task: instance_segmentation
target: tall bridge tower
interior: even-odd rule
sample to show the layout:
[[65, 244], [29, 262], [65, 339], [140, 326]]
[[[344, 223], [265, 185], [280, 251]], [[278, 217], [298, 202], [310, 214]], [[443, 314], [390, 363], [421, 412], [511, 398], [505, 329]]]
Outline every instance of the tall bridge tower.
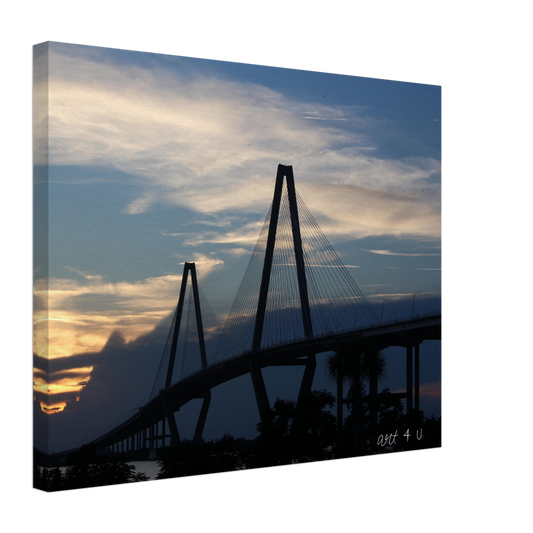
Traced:
[[[167, 392], [171, 385], [180, 331], [181, 322], [184, 304], [186, 297], [186, 291], [189, 272], [191, 277], [192, 305], [193, 303], [196, 322], [197, 340], [200, 353], [201, 369], [207, 369], [207, 360], [204, 333], [197, 278], [195, 263], [185, 262], [176, 313], [170, 353], [165, 383], [165, 388], [160, 391], [163, 397], [163, 401], [171, 436], [171, 441], [173, 446], [180, 442], [179, 434], [173, 411], [168, 400]], [[211, 393], [208, 389], [203, 395], [203, 401], [193, 440], [193, 442], [199, 442], [201, 439], [211, 399]]]
[[[297, 275], [302, 320], [305, 337], [309, 338], [313, 336], [313, 332], [301, 235], [293, 172], [292, 166], [285, 166], [280, 164], [278, 166], [269, 226], [265, 257], [261, 281], [252, 345], [252, 352], [260, 351], [268, 295], [280, 208], [283, 184], [285, 178], [287, 188], [292, 235]], [[261, 416], [269, 409], [268, 399], [260, 365], [257, 357], [252, 356], [250, 370], [256, 399]], [[312, 383], [316, 367], [316, 355], [312, 354], [307, 356], [303, 378], [298, 399], [299, 402], [303, 396], [311, 391]]]

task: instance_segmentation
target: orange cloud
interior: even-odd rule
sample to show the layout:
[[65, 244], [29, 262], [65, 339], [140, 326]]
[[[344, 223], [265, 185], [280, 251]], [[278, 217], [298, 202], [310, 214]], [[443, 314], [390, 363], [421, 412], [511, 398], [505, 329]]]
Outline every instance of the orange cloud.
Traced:
[[[48, 415], [56, 414], [63, 411], [67, 406], [67, 402], [65, 401], [48, 404], [42, 401], [41, 400], [40, 405], [41, 410]], [[77, 402], [79, 399], [79, 396], [75, 398]]]
[[[48, 283], [38, 279], [33, 287], [36, 302], [34, 316], [34, 354], [47, 360], [70, 357], [75, 355], [100, 352], [114, 333], [119, 333], [126, 343], [150, 332], [171, 312], [176, 302], [182, 275], [169, 275], [144, 279], [138, 281], [109, 283], [102, 277], [70, 268], [79, 277], [72, 279], [49, 278]], [[33, 387], [36, 401], [40, 401], [41, 410], [48, 414], [60, 413], [66, 409], [69, 401], [80, 395], [91, 379], [92, 366], [83, 366], [48, 373], [40, 368], [34, 368], [34, 378]], [[201, 257], [212, 262], [208, 264], [211, 268], [222, 262], [211, 257]], [[89, 307], [83, 304], [86, 297], [92, 298], [93, 305]]]
[[[34, 352], [41, 357], [51, 359], [92, 352], [100, 352], [113, 332], [119, 331], [127, 343], [149, 332], [163, 319], [170, 314], [176, 302], [182, 275], [169, 275], [145, 279], [140, 281], [109, 283], [104, 281], [102, 277], [76, 272], [84, 279], [66, 279], [50, 278], [47, 284], [42, 281], [35, 281], [34, 294], [37, 300], [48, 303], [34, 313]], [[96, 296], [98, 303], [97, 307], [86, 308], [82, 302], [85, 296]]]
[[[92, 366], [60, 370], [49, 375], [44, 371], [34, 367], [33, 389], [35, 394], [34, 399], [40, 398], [40, 407], [42, 411], [49, 415], [61, 412], [67, 407], [67, 402], [71, 401], [73, 393], [79, 393], [73, 397], [79, 401], [79, 394], [89, 382], [91, 378]], [[65, 400], [50, 401], [51, 395], [69, 395]]]

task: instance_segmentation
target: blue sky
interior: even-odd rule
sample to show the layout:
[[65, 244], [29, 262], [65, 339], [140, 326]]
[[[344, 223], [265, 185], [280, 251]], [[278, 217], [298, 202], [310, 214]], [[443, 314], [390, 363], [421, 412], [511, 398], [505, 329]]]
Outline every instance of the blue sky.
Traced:
[[[91, 383], [99, 359], [89, 354], [99, 354], [115, 331], [127, 342], [135, 343], [167, 317], [175, 305], [184, 261], [196, 261], [203, 290], [222, 323], [231, 305], [272, 199], [277, 164], [293, 165], [297, 190], [365, 295], [378, 308], [386, 301], [385, 318], [410, 313], [413, 296], [417, 290], [417, 312], [440, 309], [441, 255], [441, 185], [440, 174], [441, 90], [435, 86], [52, 43], [49, 61], [49, 154], [37, 140], [34, 158], [37, 179], [48, 161], [49, 241], [48, 269], [36, 264], [36, 298], [48, 293], [50, 309], [46, 324], [50, 342], [44, 345], [39, 324], [36, 328], [36, 354], [53, 359], [65, 371], [70, 357], [85, 363], [69, 367], [83, 369], [81, 381]], [[36, 180], [35, 199], [37, 209], [47, 185]], [[63, 381], [64, 388], [79, 399], [86, 391]], [[36, 84], [44, 83], [44, 78], [37, 72]]]

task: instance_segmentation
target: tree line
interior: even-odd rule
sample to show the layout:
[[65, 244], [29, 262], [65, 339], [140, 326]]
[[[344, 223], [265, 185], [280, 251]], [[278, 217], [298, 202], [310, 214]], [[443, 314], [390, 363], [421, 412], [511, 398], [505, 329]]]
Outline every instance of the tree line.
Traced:
[[[327, 359], [327, 373], [337, 384], [339, 395], [344, 385], [348, 388], [343, 402], [347, 407], [348, 414], [342, 421], [330, 411], [336, 404], [336, 397], [326, 390], [312, 391], [297, 401], [278, 399], [257, 425], [258, 436], [250, 441], [227, 434], [218, 439], [196, 443], [185, 439], [175, 448], [163, 448], [159, 450], [159, 479], [265, 467], [437, 447], [441, 447], [441, 418], [428, 418], [422, 410], [405, 413], [401, 398], [386, 389], [378, 393], [378, 383], [386, 374], [385, 360], [381, 353], [369, 342], [352, 342], [345, 345]], [[34, 487], [50, 491], [142, 481], [147, 479], [145, 475], [136, 472], [133, 465], [128, 464], [124, 456], [99, 456], [91, 446], [84, 446], [71, 457], [66, 470], [40, 468], [34, 464]]]

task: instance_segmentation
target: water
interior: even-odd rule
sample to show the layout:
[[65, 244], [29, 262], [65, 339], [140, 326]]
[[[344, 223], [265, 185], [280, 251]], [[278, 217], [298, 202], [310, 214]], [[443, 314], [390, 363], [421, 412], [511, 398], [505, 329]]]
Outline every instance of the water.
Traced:
[[135, 466], [135, 473], [142, 473], [146, 475], [149, 480], [154, 480], [159, 472], [159, 467], [157, 461], [133, 461], [128, 463], [129, 464]]

